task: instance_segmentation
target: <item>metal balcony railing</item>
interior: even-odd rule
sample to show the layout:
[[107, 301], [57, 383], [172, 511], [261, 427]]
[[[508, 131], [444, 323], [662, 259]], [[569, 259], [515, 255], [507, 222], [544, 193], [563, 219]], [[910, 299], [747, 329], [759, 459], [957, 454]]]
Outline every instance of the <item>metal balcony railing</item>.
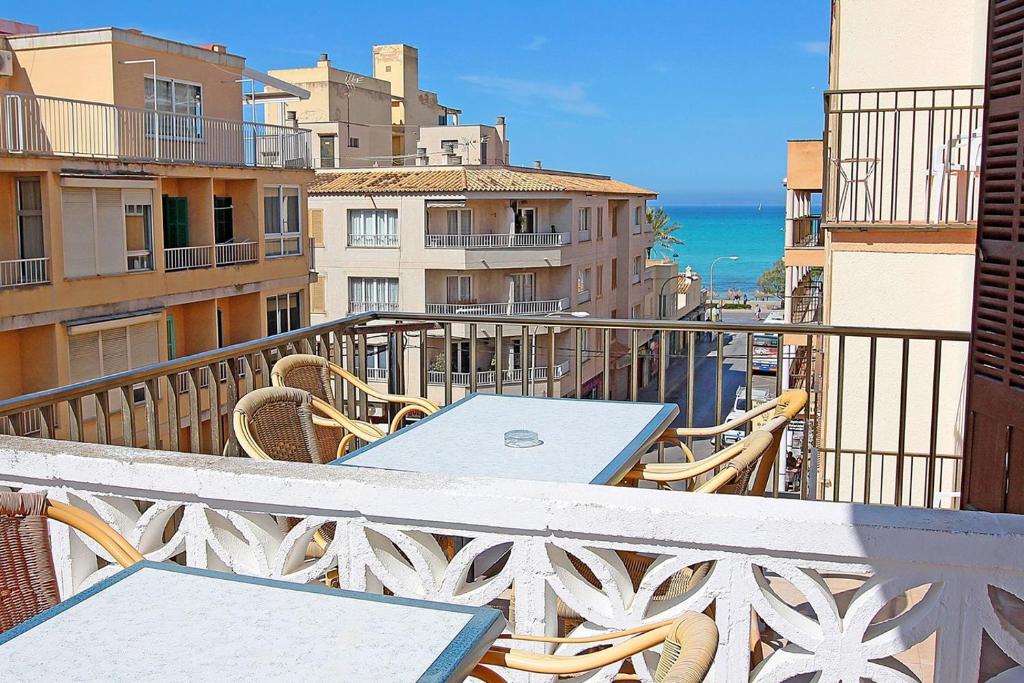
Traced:
[[[230, 432], [210, 415], [229, 415], [238, 397], [270, 381], [270, 368], [280, 355], [297, 352], [322, 354], [365, 380], [371, 377], [364, 360], [369, 352], [394, 360], [403, 371], [381, 373], [391, 393], [414, 394], [449, 404], [455, 386], [504, 392], [510, 383], [523, 395], [595, 396], [604, 399], [680, 402], [680, 426], [705, 426], [723, 423], [737, 395], [750, 405], [752, 387], [766, 388], [773, 395], [793, 385], [810, 388], [811, 400], [792, 424], [779, 457], [771, 496], [785, 493], [791, 473], [780, 470], [790, 452], [797, 463], [799, 495], [804, 498], [924, 506], [959, 486], [963, 418], [958, 412], [969, 339], [967, 332], [780, 324], [776, 325], [557, 317], [441, 315], [397, 312], [367, 313], [109, 376], [0, 401], [0, 431], [16, 433], [31, 421], [44, 437], [218, 454], [239, 452]], [[429, 360], [468, 323], [468, 358], [493, 357], [494, 385], [488, 374], [431, 373]], [[339, 407], [356, 420], [389, 419], [392, 406], [371, 403], [351, 386], [336, 386]], [[769, 376], [756, 375], [754, 362], [774, 336], [775, 371]], [[193, 376], [197, 390], [178, 395], [182, 372]], [[704, 454], [717, 446], [695, 436], [686, 444]], [[203, 385], [203, 372], [217, 372], [222, 382]], [[518, 342], [515, 368], [506, 368], [514, 342]], [[674, 333], [683, 344], [660, 343]], [[539, 369], [552, 366], [548, 359], [556, 359], [557, 373]], [[167, 429], [168, 420], [188, 430]], [[361, 307], [380, 309], [380, 303], [364, 303]]]
[[19, 259], [0, 261], [0, 288], [8, 288], [45, 283], [49, 282], [48, 268], [49, 264], [49, 258], [39, 258]]
[[882, 224], [917, 224], [976, 223], [981, 162], [981, 129], [984, 88], [980, 86], [829, 91], [825, 93], [825, 158], [824, 217], [828, 223]]
[[437, 234], [425, 234], [425, 247], [430, 248], [485, 249], [551, 247], [561, 246], [569, 243], [568, 234], [557, 233], [504, 233], [459, 235]]
[[348, 247], [373, 248], [380, 248], [395, 247], [399, 246], [399, 238], [398, 234], [361, 235], [349, 233], [348, 238]]
[[228, 243], [221, 243], [216, 245], [216, 266], [222, 266], [256, 262], [259, 257], [258, 242], [230, 242]]
[[174, 271], [207, 268], [212, 267], [214, 263], [214, 246], [187, 246], [187, 247], [164, 248], [165, 271]]
[[821, 217], [812, 215], [793, 219], [793, 225], [792, 244], [788, 246], [799, 248], [807, 248], [822, 247], [824, 244], [824, 234], [821, 228]]
[[289, 168], [311, 168], [310, 131], [283, 126], [194, 115], [168, 113], [96, 102], [0, 91], [0, 153], [27, 155], [60, 156], [192, 164]]
[[530, 315], [554, 313], [568, 309], [569, 303], [567, 298], [552, 300], [526, 301], [518, 301], [491, 303], [474, 303], [470, 302], [445, 304], [427, 304], [427, 313], [446, 315]]

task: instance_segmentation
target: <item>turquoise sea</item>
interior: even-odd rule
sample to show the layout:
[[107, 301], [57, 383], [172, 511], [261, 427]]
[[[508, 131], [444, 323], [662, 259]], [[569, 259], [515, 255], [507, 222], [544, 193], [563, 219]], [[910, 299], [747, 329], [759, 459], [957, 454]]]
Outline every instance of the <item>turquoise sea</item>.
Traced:
[[664, 206], [665, 210], [680, 227], [673, 233], [684, 240], [684, 244], [672, 246], [670, 255], [661, 250], [660, 256], [669, 256], [679, 262], [681, 270], [689, 264], [702, 276], [704, 287], [709, 287], [709, 267], [717, 256], [733, 255], [741, 257], [736, 261], [721, 259], [715, 267], [715, 289], [723, 294], [730, 288], [754, 294], [758, 277], [783, 255], [785, 207], [764, 205], [760, 209], [756, 206]]

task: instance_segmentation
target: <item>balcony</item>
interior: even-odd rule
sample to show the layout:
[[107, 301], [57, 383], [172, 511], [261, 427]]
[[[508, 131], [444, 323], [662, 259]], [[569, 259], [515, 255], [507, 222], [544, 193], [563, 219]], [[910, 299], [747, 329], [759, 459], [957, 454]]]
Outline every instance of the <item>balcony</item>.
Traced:
[[0, 289], [20, 287], [41, 284], [49, 282], [49, 258], [44, 258], [17, 259], [4, 261], [0, 261]]
[[359, 248], [391, 248], [399, 246], [399, 238], [398, 234], [359, 235], [350, 233], [348, 236], [348, 246]]
[[567, 298], [551, 300], [527, 301], [512, 301], [493, 303], [480, 303], [472, 302], [437, 304], [427, 304], [426, 308], [428, 313], [443, 315], [466, 315], [489, 316], [514, 315], [539, 315], [558, 312], [569, 309], [569, 302]]
[[[353, 351], [375, 328], [401, 345], [398, 322], [443, 329], [464, 319], [403, 312], [395, 316], [361, 315], [76, 385], [0, 401], [0, 427], [19, 432], [31, 422], [42, 436], [69, 439], [57, 445], [42, 440], [0, 436], [0, 486], [37, 489], [101, 517], [152, 559], [312, 584], [337, 569], [344, 588], [462, 604], [490, 604], [508, 611], [516, 633], [553, 634], [575, 629], [575, 635], [626, 628], [710, 607], [721, 633], [714, 680], [748, 680], [755, 665], [748, 646], [752, 623], [768, 628], [757, 648], [764, 659], [753, 679], [785, 680], [816, 670], [830, 680], [986, 680], [1023, 663], [1014, 626], [1022, 605], [1024, 521], [1013, 515], [923, 510], [958, 480], [958, 458], [940, 445], [963, 424], [940, 409], [959, 395], [908, 394], [906, 362], [929, 369], [940, 354], [943, 370], [962, 375], [966, 358], [966, 333], [777, 325], [778, 334], [804, 338], [803, 357], [821, 359], [823, 349], [836, 349], [827, 362], [798, 365], [807, 373], [847, 370], [830, 380], [829, 412], [850, 413], [869, 400], [875, 408], [867, 425], [856, 415], [842, 436], [815, 426], [827, 416], [811, 403], [790, 429], [801, 439], [787, 444], [802, 463], [799, 492], [776, 488], [765, 498], [480, 478], [471, 480], [398, 471], [339, 468], [238, 458], [233, 437], [214, 419], [203, 439], [179, 443], [179, 430], [160, 430], [169, 386], [180, 373], [228, 363], [227, 388], [201, 393], [213, 406], [183, 400], [175, 419], [197, 436], [210, 414], [230, 415], [237, 396], [266, 381], [273, 354], [298, 351], [326, 353], [358, 375]], [[591, 330], [625, 333], [627, 356], [647, 352], [634, 345], [640, 333], [674, 330], [694, 344], [731, 344], [764, 326], [674, 322], [573, 319], [558, 372], [578, 377], [586, 354], [600, 364], [610, 362], [606, 352], [574, 347]], [[76, 594], [113, 573], [109, 556], [54, 525], [51, 540], [62, 596]], [[623, 400], [651, 400], [688, 393], [706, 402], [717, 387], [689, 383], [686, 356], [669, 358], [666, 343], [657, 352], [674, 367], [659, 384], [629, 389]], [[658, 590], [674, 573], [697, 567], [704, 575], [677, 598], [665, 598]], [[331, 523], [343, 532], [322, 557], [305, 552], [313, 533]], [[424, 395], [432, 376], [394, 378], [401, 392]], [[150, 387], [138, 409], [112, 419], [140, 383]], [[655, 561], [633, 582], [624, 562], [641, 554]], [[650, 680], [652, 661], [639, 656], [632, 662], [641, 680]], [[890, 431], [898, 422], [906, 447], [889, 449]], [[436, 538], [462, 538], [457, 554], [446, 553]], [[864, 459], [886, 470], [889, 476], [864, 477]], [[723, 353], [701, 374], [722, 377]], [[356, 399], [342, 407], [353, 417], [368, 417]], [[941, 438], [917, 452], [916, 432]], [[927, 372], [913, 386], [944, 387]], [[555, 618], [559, 612], [579, 615], [580, 627]], [[536, 368], [537, 380], [547, 383], [558, 373]], [[894, 503], [903, 507], [851, 504], [863, 496], [864, 501]], [[93, 404], [104, 408], [94, 421], [85, 417]], [[534, 318], [506, 322], [536, 329]], [[684, 424], [696, 424], [692, 412], [682, 411]], [[875, 442], [861, 442], [874, 429]]]
[[569, 244], [569, 234], [556, 233], [506, 233], [453, 235], [445, 234], [426, 234], [425, 239], [425, 247], [433, 249], [498, 249], [521, 248], [556, 247]]
[[349, 308], [351, 313], [356, 314], [362, 313], [383, 312], [397, 312], [399, 309], [399, 304], [396, 302], [370, 302], [361, 301], [357, 302], [350, 302]]
[[824, 197], [824, 217], [827, 224], [872, 225], [912, 225], [973, 224], [977, 223], [981, 156], [981, 118], [985, 92], [981, 86], [879, 90], [830, 91], [825, 93], [826, 125], [825, 133], [826, 159]]
[[258, 242], [233, 242], [219, 243], [215, 245], [216, 249], [216, 266], [237, 265], [256, 262], [259, 257]]
[[135, 162], [159, 162], [213, 166], [217, 165], [274, 168], [311, 168], [310, 131], [260, 123], [167, 113], [95, 102], [0, 91], [0, 154], [35, 156], [77, 157]]
[[[496, 370], [477, 371], [477, 387], [495, 387], [497, 376]], [[470, 387], [471, 372], [451, 372], [451, 387]], [[527, 374], [527, 382], [542, 382], [548, 380], [548, 367], [532, 367]], [[503, 384], [520, 384], [523, 379], [523, 368], [504, 370], [502, 374], [504, 379]], [[446, 385], [446, 373], [442, 371], [428, 371], [428, 383], [434, 385]], [[569, 362], [566, 361], [555, 366], [552, 376], [555, 380], [561, 379], [567, 376], [569, 372]]]
[[793, 232], [791, 248], [821, 248], [824, 244], [824, 234], [820, 227], [821, 217], [812, 215], [793, 219]]
[[209, 268], [214, 265], [214, 246], [189, 246], [185, 247], [164, 248], [165, 271], [190, 270], [194, 269]]

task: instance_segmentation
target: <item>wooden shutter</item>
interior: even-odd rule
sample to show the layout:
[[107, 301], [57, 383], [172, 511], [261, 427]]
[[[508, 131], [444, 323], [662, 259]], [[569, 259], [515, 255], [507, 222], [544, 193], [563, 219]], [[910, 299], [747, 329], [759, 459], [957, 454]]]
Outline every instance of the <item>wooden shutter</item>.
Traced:
[[123, 273], [127, 270], [125, 225], [121, 189], [95, 189], [96, 211], [97, 273], [101, 275]]
[[159, 323], [155, 321], [132, 325], [128, 328], [129, 340], [129, 362], [131, 370], [154, 364], [160, 361], [159, 346]]
[[1024, 513], [1024, 385], [1024, 239], [1021, 210], [1024, 197], [1024, 4], [1023, 0], [991, 0], [981, 183], [971, 350], [969, 359], [964, 457], [963, 506], [981, 510]]
[[64, 273], [66, 277], [77, 278], [96, 274], [96, 249], [92, 190], [79, 188], [62, 188], [62, 218]]
[[311, 283], [310, 288], [311, 313], [318, 314], [326, 314], [326, 274], [320, 273], [315, 282]]
[[314, 246], [318, 248], [324, 247], [323, 230], [323, 209], [309, 209], [309, 218], [310, 232], [314, 242]]

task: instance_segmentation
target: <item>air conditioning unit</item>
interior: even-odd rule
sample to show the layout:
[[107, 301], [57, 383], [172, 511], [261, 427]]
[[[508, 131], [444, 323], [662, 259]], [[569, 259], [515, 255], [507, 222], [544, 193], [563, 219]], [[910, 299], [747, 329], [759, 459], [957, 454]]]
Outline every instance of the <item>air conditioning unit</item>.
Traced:
[[0, 77], [9, 76], [13, 76], [13, 51], [0, 50]]

